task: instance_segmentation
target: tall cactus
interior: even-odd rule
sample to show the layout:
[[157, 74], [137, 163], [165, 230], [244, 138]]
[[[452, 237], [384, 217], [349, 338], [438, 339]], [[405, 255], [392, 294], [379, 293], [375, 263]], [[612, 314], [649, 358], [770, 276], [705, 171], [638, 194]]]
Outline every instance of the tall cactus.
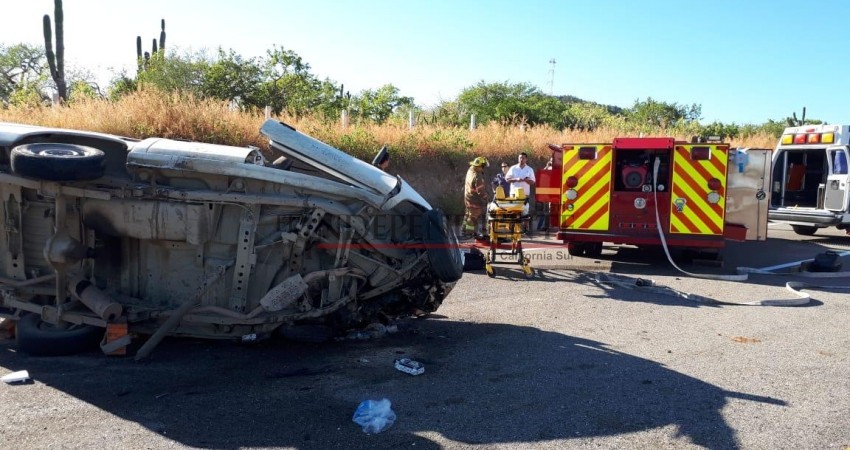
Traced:
[[64, 65], [64, 36], [63, 19], [62, 0], [54, 0], [54, 16], [56, 24], [56, 45], [54, 54], [50, 15], [46, 14], [43, 17], [43, 30], [45, 42], [45, 51], [51, 75], [56, 85], [59, 98], [64, 102], [67, 98], [67, 86], [65, 78]]
[[143, 72], [142, 45], [141, 36], [137, 36], [136, 43], [137, 62], [138, 68], [138, 72]]
[[152, 51], [142, 53], [142, 43], [141, 36], [137, 36], [136, 41], [136, 52], [138, 64], [138, 71], [139, 73], [147, 69], [151, 56], [155, 55], [161, 52], [164, 56], [165, 42], [166, 37], [165, 28], [165, 20], [161, 18], [161, 31], [160, 33], [159, 46], [156, 38], [152, 39]]
[[166, 34], [165, 31], [165, 20], [161, 18], [161, 25], [160, 40], [159, 45], [160, 43], [160, 50], [164, 51], [165, 47]]

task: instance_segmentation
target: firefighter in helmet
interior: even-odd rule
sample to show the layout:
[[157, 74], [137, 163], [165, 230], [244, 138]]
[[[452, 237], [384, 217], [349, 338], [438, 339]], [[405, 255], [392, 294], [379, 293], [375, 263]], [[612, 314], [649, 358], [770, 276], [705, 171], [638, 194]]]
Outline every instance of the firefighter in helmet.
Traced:
[[484, 156], [479, 156], [469, 163], [470, 166], [466, 175], [464, 186], [464, 192], [465, 216], [463, 226], [463, 234], [479, 235], [483, 233], [483, 222], [482, 217], [487, 205], [489, 201], [489, 196], [483, 170], [490, 165], [488, 161]]

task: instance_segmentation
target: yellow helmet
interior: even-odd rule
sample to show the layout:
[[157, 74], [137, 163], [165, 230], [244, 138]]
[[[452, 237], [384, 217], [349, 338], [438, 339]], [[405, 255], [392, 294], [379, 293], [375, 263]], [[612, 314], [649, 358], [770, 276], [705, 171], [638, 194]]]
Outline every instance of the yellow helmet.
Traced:
[[489, 163], [487, 159], [483, 156], [479, 156], [469, 163], [472, 166], [480, 167], [481, 166], [489, 167]]

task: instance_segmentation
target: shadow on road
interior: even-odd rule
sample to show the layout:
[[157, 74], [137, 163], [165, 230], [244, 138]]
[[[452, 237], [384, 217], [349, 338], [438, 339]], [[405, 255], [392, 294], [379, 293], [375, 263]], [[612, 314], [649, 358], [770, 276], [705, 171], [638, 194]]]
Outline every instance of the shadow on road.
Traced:
[[[438, 449], [434, 434], [465, 444], [523, 443], [617, 435], [670, 426], [691, 443], [710, 448], [738, 448], [734, 430], [724, 421], [721, 411], [731, 398], [784, 406], [781, 400], [725, 390], [666, 368], [663, 364], [613, 350], [603, 343], [523, 326], [466, 323], [432, 318], [407, 322], [406, 331], [376, 341], [335, 343], [320, 346], [272, 343], [248, 347], [225, 343], [167, 340], [156, 351], [151, 362], [139, 364], [128, 358], [113, 359], [94, 353], [74, 357], [34, 358], [14, 352], [9, 344], [0, 349], [0, 365], [10, 370], [27, 369], [36, 381], [84, 401], [119, 418], [139, 424], [182, 445], [204, 448], [238, 448], [262, 446], [305, 448], [364, 448], [412, 446]], [[379, 435], [365, 435], [350, 419], [360, 400], [389, 398], [399, 418], [394, 426]], [[426, 374], [415, 377], [394, 370], [392, 361], [401, 354], [424, 363]], [[32, 415], [40, 407], [53, 417], [60, 413], [45, 405], [33, 405]], [[25, 385], [11, 392], [25, 396]], [[91, 423], [93, 431], [110, 425]]]

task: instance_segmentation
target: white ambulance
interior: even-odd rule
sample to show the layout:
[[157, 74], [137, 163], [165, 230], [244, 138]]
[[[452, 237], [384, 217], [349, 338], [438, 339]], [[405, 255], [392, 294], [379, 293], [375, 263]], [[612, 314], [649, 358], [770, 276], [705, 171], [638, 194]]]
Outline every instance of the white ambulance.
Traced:
[[840, 229], [850, 229], [850, 212], [847, 207], [850, 200], [848, 166], [850, 159], [850, 125], [803, 125], [785, 129], [773, 154], [771, 203], [768, 216], [770, 221], [788, 223], [798, 235], [812, 235], [820, 228], [835, 226]]

